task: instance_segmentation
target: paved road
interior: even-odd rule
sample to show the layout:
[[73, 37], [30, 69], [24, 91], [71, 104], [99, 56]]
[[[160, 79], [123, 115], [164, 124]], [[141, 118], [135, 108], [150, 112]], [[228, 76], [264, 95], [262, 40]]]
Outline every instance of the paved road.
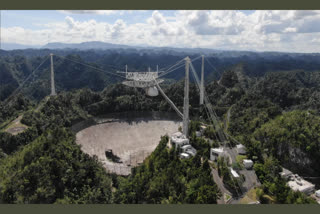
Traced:
[[217, 170], [211, 167], [212, 174], [213, 178], [219, 189], [222, 194], [221, 198], [217, 200], [217, 203], [220, 204], [226, 204], [225, 200], [224, 199], [224, 194], [228, 194], [228, 195], [232, 196], [232, 195], [225, 187], [221, 178], [220, 178]]
[[[256, 175], [254, 170], [250, 170], [244, 169], [242, 170], [240, 170], [239, 173], [245, 176], [245, 180], [242, 186], [244, 188], [241, 188], [243, 193], [243, 194], [251, 189], [252, 187], [259, 186], [261, 185]], [[232, 162], [232, 163], [236, 163], [236, 158], [238, 154], [236, 150], [236, 148], [230, 148], [226, 147], [225, 149], [228, 153], [231, 158]]]
[[[256, 175], [254, 170], [251, 170], [243, 169], [239, 171], [238, 172], [238, 173], [243, 175], [245, 178], [241, 186], [241, 191], [242, 193], [240, 197], [234, 197], [227, 203], [235, 204], [239, 203], [239, 202], [250, 189], [254, 187], [259, 186], [261, 185]], [[220, 177], [218, 176], [218, 172], [214, 169], [212, 169], [212, 172], [214, 180], [217, 184], [221, 192], [224, 193], [231, 195], [229, 191], [225, 189], [225, 188]], [[235, 163], [237, 162], [235, 158], [239, 155], [235, 147], [233, 148], [227, 147], [229, 146], [224, 146], [224, 150], [227, 151], [228, 155], [230, 159], [230, 164]], [[227, 131], [230, 118], [231, 114], [231, 110], [233, 106], [231, 106], [228, 110], [226, 117], [224, 121], [225, 132]], [[224, 199], [221, 200], [217, 203], [221, 202], [225, 204]]]
[[230, 158], [231, 158], [230, 162], [231, 160], [231, 163], [236, 163], [236, 158], [238, 154], [236, 150], [236, 148], [234, 148], [224, 147], [224, 148], [228, 153]]
[[256, 187], [261, 185], [256, 175], [254, 170], [240, 170], [239, 172], [245, 176], [245, 180], [243, 184], [243, 187], [247, 190], [245, 191], [249, 191], [251, 188]]

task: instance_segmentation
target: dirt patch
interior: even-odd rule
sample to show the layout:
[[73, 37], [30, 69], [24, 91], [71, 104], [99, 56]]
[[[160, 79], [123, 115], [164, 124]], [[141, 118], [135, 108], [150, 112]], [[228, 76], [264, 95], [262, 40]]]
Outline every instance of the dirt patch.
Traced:
[[8, 127], [7, 127], [5, 131], [13, 135], [17, 135], [17, 134], [21, 133], [28, 128], [27, 126], [21, 123], [22, 115], [19, 116], [19, 117], [10, 123]]
[[[80, 131], [76, 135], [77, 142], [83, 151], [92, 156], [95, 154], [109, 172], [113, 172], [117, 174], [126, 175], [130, 174], [132, 167], [140, 164], [157, 146], [160, 140], [161, 136], [168, 134], [169, 135], [177, 131], [182, 124], [180, 121], [175, 121], [164, 119], [162, 120], [150, 118], [141, 119], [141, 118], [136, 119], [130, 118], [130, 121], [120, 120], [103, 120], [99, 119], [99, 121], [107, 121], [107, 122], [91, 126]], [[116, 163], [107, 159], [105, 152], [111, 150], [114, 155], [120, 158], [121, 163]]]

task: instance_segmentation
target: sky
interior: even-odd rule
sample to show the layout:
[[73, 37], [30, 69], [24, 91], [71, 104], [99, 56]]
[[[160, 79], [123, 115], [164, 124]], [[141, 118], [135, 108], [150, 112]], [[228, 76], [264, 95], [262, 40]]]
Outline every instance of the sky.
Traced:
[[14, 11], [1, 10], [1, 42], [6, 43], [12, 43], [41, 46], [52, 42], [75, 43], [94, 41], [99, 41], [117, 44], [164, 47], [203, 48], [230, 50], [269, 51], [294, 52], [320, 52], [320, 11], [305, 10], [283, 10], [279, 11], [255, 10], [242, 11], [236, 10], [189, 10], [185, 11], [179, 10], [81, 10], [74, 11], [62, 10], [26, 10]]

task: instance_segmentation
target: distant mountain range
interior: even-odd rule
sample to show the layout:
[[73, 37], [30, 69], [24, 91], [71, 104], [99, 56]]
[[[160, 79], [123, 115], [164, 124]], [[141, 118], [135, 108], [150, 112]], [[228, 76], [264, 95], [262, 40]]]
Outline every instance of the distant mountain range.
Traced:
[[38, 46], [26, 45], [10, 43], [2, 43], [1, 49], [6, 51], [15, 50], [37, 49], [64, 50], [68, 51], [77, 50], [83, 51], [88, 50], [102, 51], [107, 50], [126, 50], [137, 51], [143, 50], [155, 54], [162, 54], [165, 52], [169, 54], [175, 53], [206, 54], [211, 54], [228, 53], [229, 56], [231, 52], [237, 55], [240, 53], [242, 54], [247, 53], [255, 53], [251, 51], [229, 51], [213, 49], [199, 48], [188, 48], [166, 47], [158, 47], [145, 45], [143, 44], [134, 46], [118, 44], [109, 43], [96, 41], [90, 41], [92, 42], [72, 43], [60, 43], [62, 42], [49, 43], [43, 46]]
[[137, 48], [137, 47], [125, 45], [108, 43], [95, 41], [91, 41], [93, 42], [72, 43], [58, 43], [60, 42], [54, 43], [49, 43], [46, 45], [41, 47], [41, 48], [46, 49], [67, 49], [65, 48], [74, 49], [84, 50], [93, 49], [115, 49], [126, 48], [124, 49], [131, 48]]
[[220, 51], [211, 49], [195, 48], [188, 48], [166, 47], [159, 47], [144, 45], [134, 46], [118, 44], [109, 43], [96, 41], [91, 41], [93, 42], [72, 43], [48, 43], [47, 45], [40, 47], [43, 49], [67, 49], [88, 50], [92, 49], [97, 50], [101, 50], [120, 49], [124, 49], [149, 50], [164, 51], [162, 50], [171, 51], [183, 52], [194, 53], [208, 53], [218, 52]]
[[117, 44], [108, 43], [96, 41], [91, 41], [93, 42], [72, 43], [63, 43], [57, 42], [53, 43], [49, 43], [43, 46], [39, 45], [26, 45], [14, 43], [1, 43], [1, 49], [6, 50], [28, 49], [76, 49], [81, 50], [98, 49], [102, 50], [109, 49], [125, 49], [132, 48], [136, 49], [149, 47], [144, 45], [138, 46], [133, 46]]
[[1, 43], [1, 49], [5, 50], [9, 50], [24, 49], [37, 49], [42, 47], [40, 46], [27, 45], [12, 43]]
[[202, 54], [214, 56], [219, 57], [232, 57], [230, 58], [239, 57], [273, 57], [282, 56], [286, 55], [287, 57], [306, 56], [315, 56], [319, 57], [320, 53], [296, 53], [269, 51], [271, 52], [248, 51], [230, 50], [226, 50], [203, 48], [189, 48], [167, 47], [159, 47], [144, 45], [143, 44], [135, 46], [126, 45], [109, 43], [96, 41], [90, 41], [92, 42], [72, 43], [63, 43], [57, 42], [53, 43], [49, 43], [43, 46], [38, 46], [26, 45], [11, 43], [2, 43], [1, 45], [0, 56], [2, 51], [11, 51], [9, 50], [18, 51], [33, 51], [30, 49], [38, 49], [44, 51], [54, 50], [59, 51], [86, 51], [90, 50], [97, 51], [111, 51], [115, 50], [122, 53], [137, 52], [137, 50], [140, 54], [144, 53], [151, 54], [164, 54], [175, 55], [196, 54], [194, 55]]
[[224, 52], [232, 53], [230, 52], [239, 53], [253, 53], [256, 51], [239, 51], [227, 50], [223, 50], [204, 48], [189, 48], [167, 47], [160, 47], [144, 45], [135, 46], [118, 44], [109, 43], [96, 41], [90, 41], [92, 42], [72, 43], [59, 43], [61, 42], [53, 43], [48, 43], [48, 44], [41, 47], [41, 49], [65, 49], [88, 50], [101, 50], [122, 49], [126, 49], [147, 50], [156, 52], [169, 51], [188, 53], [193, 53], [197, 54], [200, 53], [204, 54], [221, 53], [226, 53]]

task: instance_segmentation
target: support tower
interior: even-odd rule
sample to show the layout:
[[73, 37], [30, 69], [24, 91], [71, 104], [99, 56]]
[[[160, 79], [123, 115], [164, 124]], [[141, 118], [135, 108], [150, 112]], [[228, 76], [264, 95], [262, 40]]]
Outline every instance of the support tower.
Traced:
[[185, 67], [185, 80], [184, 97], [183, 115], [183, 134], [187, 137], [188, 137], [188, 133], [189, 115], [189, 69], [190, 59], [191, 58], [187, 57], [185, 59], [186, 62]]
[[52, 53], [50, 54], [51, 60], [51, 96], [55, 96], [56, 94], [55, 88], [54, 75], [53, 59], [53, 55]]
[[202, 61], [201, 74], [201, 78], [200, 93], [200, 105], [203, 105], [204, 103], [204, 55], [202, 55]]

